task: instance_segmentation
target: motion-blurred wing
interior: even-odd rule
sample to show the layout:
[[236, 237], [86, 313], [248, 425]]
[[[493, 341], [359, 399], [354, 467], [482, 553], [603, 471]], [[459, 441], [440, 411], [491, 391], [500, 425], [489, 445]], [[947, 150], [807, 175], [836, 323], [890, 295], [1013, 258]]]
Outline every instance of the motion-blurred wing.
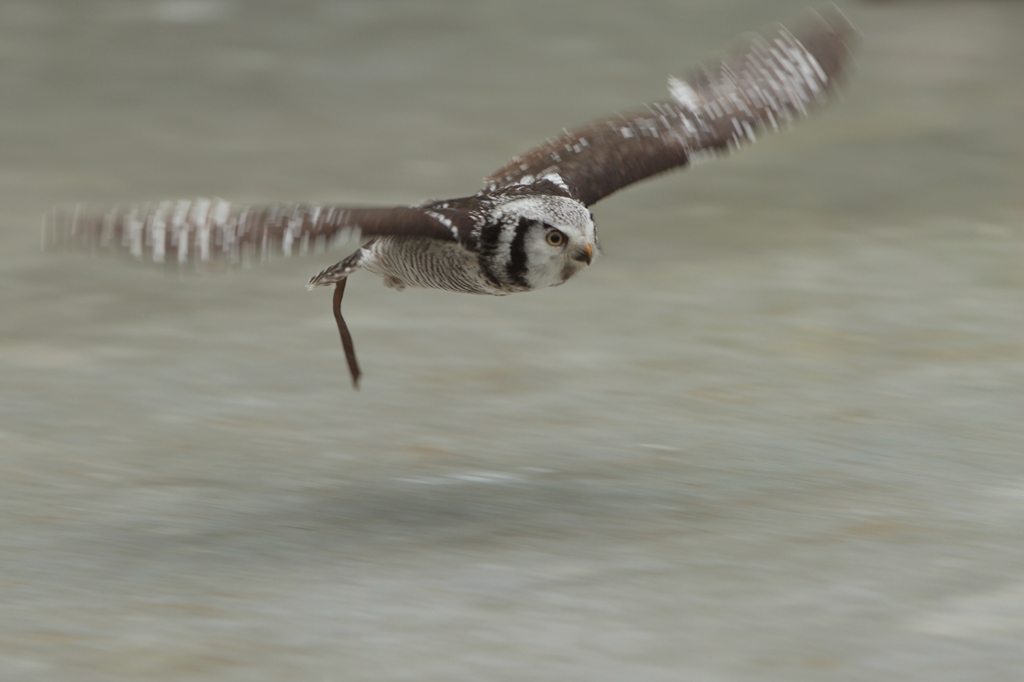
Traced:
[[731, 56], [684, 80], [669, 79], [670, 98], [631, 112], [615, 115], [564, 133], [515, 159], [486, 179], [490, 188], [529, 183], [541, 177], [558, 175], [577, 199], [588, 205], [635, 182], [686, 164], [696, 157], [719, 153], [753, 141], [759, 132], [784, 127], [825, 103], [848, 64], [855, 29], [836, 11], [826, 20], [818, 16], [794, 35], [782, 27], [765, 37], [754, 37]]
[[45, 218], [43, 229], [43, 249], [118, 253], [129, 254], [142, 261], [175, 266], [193, 266], [216, 269], [220, 267], [261, 263], [279, 255], [300, 255], [345, 246], [355, 249], [368, 239], [377, 236], [405, 236], [457, 241], [469, 228], [458, 213], [434, 211], [427, 207], [356, 208], [311, 204], [290, 204], [259, 206], [236, 205], [220, 200], [198, 199], [184, 201], [143, 204], [106, 210], [89, 210], [81, 207], [71, 211], [56, 211]]

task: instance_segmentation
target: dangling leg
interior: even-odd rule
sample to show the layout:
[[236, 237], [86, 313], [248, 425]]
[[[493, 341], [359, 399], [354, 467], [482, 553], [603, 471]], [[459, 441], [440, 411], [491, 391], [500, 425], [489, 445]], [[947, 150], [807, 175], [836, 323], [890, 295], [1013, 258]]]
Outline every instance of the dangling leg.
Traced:
[[347, 281], [346, 277], [337, 282], [333, 298], [333, 311], [346, 357], [354, 388], [358, 391], [361, 372], [355, 354], [353, 341], [341, 313], [341, 303]]
[[333, 300], [333, 310], [354, 387], [358, 390], [358, 386], [361, 373], [356, 358], [352, 339], [341, 313], [340, 307], [348, 276], [359, 268], [366, 254], [365, 249], [361, 248], [343, 260], [325, 269], [310, 279], [307, 285], [308, 289], [335, 284], [335, 290]]

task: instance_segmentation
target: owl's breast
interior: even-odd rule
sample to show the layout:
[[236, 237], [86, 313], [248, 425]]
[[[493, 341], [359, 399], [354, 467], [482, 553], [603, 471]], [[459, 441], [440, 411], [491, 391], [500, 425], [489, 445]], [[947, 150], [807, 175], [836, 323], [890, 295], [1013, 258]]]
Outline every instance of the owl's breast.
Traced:
[[399, 288], [406, 286], [439, 289], [456, 292], [496, 295], [506, 295], [513, 291], [502, 288], [485, 274], [480, 264], [478, 254], [458, 243], [440, 241], [435, 239], [411, 237], [381, 237], [363, 247], [365, 254], [362, 264], [364, 268], [384, 278], [389, 285]]

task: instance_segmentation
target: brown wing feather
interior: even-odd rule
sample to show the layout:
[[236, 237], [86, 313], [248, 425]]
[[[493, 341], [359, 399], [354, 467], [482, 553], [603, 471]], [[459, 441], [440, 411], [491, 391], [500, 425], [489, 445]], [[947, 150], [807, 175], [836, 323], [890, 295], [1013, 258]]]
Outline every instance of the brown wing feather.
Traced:
[[634, 182], [685, 165], [697, 156], [717, 153], [752, 141], [760, 131], [791, 123], [821, 105], [834, 90], [848, 62], [855, 29], [836, 11], [825, 20], [818, 16], [795, 35], [781, 28], [767, 36], [750, 40], [732, 56], [685, 80], [670, 80], [671, 99], [612, 116], [569, 131], [516, 158], [487, 178], [490, 188], [528, 182], [556, 172], [575, 196], [587, 206]]
[[221, 200], [196, 199], [188, 201], [164, 202], [101, 210], [54, 211], [44, 222], [43, 243], [44, 249], [124, 253], [144, 261], [175, 266], [219, 267], [264, 262], [278, 255], [304, 254], [350, 243], [353, 250], [365, 239], [377, 236], [413, 236], [455, 241], [470, 228], [460, 216], [433, 212], [427, 207], [357, 208], [310, 204], [288, 204], [263, 206], [233, 205]]

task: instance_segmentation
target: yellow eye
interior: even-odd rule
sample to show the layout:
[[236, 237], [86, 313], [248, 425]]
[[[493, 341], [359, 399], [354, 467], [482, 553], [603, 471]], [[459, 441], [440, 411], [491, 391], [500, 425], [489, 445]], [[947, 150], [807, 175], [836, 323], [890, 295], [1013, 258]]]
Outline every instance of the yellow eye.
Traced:
[[552, 246], [558, 246], [562, 245], [565, 241], [565, 235], [561, 232], [557, 230], [553, 230], [547, 233], [546, 239], [547, 243]]

